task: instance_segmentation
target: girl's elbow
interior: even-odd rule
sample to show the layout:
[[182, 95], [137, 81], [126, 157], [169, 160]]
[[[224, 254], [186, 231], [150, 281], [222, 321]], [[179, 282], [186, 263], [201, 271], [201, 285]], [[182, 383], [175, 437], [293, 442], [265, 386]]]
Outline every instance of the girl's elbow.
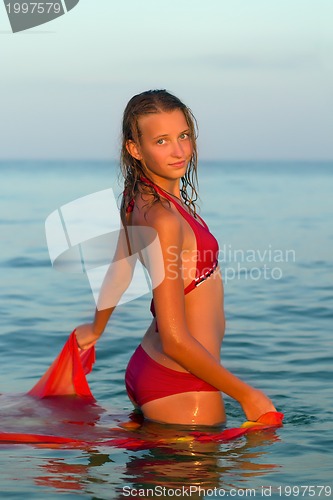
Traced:
[[184, 340], [178, 337], [174, 337], [166, 336], [168, 337], [163, 339], [163, 335], [161, 335], [163, 352], [169, 357], [177, 361], [181, 360], [183, 356], [183, 354], [185, 350], [185, 344]]

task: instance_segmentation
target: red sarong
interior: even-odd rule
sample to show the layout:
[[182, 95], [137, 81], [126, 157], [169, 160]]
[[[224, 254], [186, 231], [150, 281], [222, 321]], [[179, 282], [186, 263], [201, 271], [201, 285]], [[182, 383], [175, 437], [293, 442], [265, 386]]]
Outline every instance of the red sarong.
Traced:
[[86, 350], [79, 350], [74, 330], [65, 344], [61, 352], [49, 368], [37, 383], [27, 394], [38, 398], [42, 398], [50, 396], [76, 395], [82, 397], [87, 397], [94, 399], [86, 379], [86, 375], [91, 372], [94, 363], [96, 358], [94, 346]]

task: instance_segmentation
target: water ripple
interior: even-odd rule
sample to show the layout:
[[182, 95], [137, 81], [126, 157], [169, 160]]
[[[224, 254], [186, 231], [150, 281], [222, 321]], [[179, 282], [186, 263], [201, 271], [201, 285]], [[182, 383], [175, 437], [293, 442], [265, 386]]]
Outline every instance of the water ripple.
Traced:
[[1, 267], [12, 268], [33, 268], [46, 267], [50, 267], [50, 260], [48, 259], [40, 259], [24, 257], [15, 257], [1, 263]]

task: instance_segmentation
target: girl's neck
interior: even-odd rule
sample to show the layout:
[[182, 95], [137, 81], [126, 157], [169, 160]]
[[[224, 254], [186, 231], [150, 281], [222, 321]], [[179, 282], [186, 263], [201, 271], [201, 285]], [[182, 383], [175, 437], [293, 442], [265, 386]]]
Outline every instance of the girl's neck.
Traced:
[[170, 183], [164, 182], [160, 182], [160, 180], [156, 181], [152, 181], [145, 176], [142, 178], [146, 179], [159, 187], [164, 191], [170, 195], [176, 198], [180, 201], [182, 201], [180, 193], [179, 183], [179, 179], [174, 180], [169, 182]]

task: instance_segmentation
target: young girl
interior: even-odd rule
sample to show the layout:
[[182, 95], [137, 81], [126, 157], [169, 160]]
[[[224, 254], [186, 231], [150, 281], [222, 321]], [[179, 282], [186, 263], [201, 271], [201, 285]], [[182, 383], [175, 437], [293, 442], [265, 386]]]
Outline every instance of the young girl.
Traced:
[[[276, 410], [271, 400], [259, 390], [252, 387], [228, 371], [220, 362], [220, 350], [225, 328], [223, 284], [218, 262], [218, 243], [203, 220], [196, 212], [197, 153], [195, 120], [190, 110], [176, 97], [164, 90], [151, 90], [132, 97], [124, 111], [122, 153], [121, 163], [124, 180], [124, 190], [121, 209], [122, 220], [127, 231], [132, 228], [152, 228], [157, 232], [161, 251], [164, 277], [154, 289], [151, 309], [153, 320], [127, 366], [125, 382], [129, 397], [135, 406], [140, 408], [146, 418], [159, 422], [177, 424], [217, 425], [226, 421], [222, 393], [227, 394], [239, 402], [248, 420], [256, 420], [264, 413]], [[96, 308], [94, 322], [77, 327], [76, 334], [78, 345], [85, 350], [95, 343], [103, 332], [114, 307], [106, 309]], [[126, 231], [129, 246], [135, 246], [135, 237], [131, 242]], [[144, 235], [140, 244], [144, 245]]]

